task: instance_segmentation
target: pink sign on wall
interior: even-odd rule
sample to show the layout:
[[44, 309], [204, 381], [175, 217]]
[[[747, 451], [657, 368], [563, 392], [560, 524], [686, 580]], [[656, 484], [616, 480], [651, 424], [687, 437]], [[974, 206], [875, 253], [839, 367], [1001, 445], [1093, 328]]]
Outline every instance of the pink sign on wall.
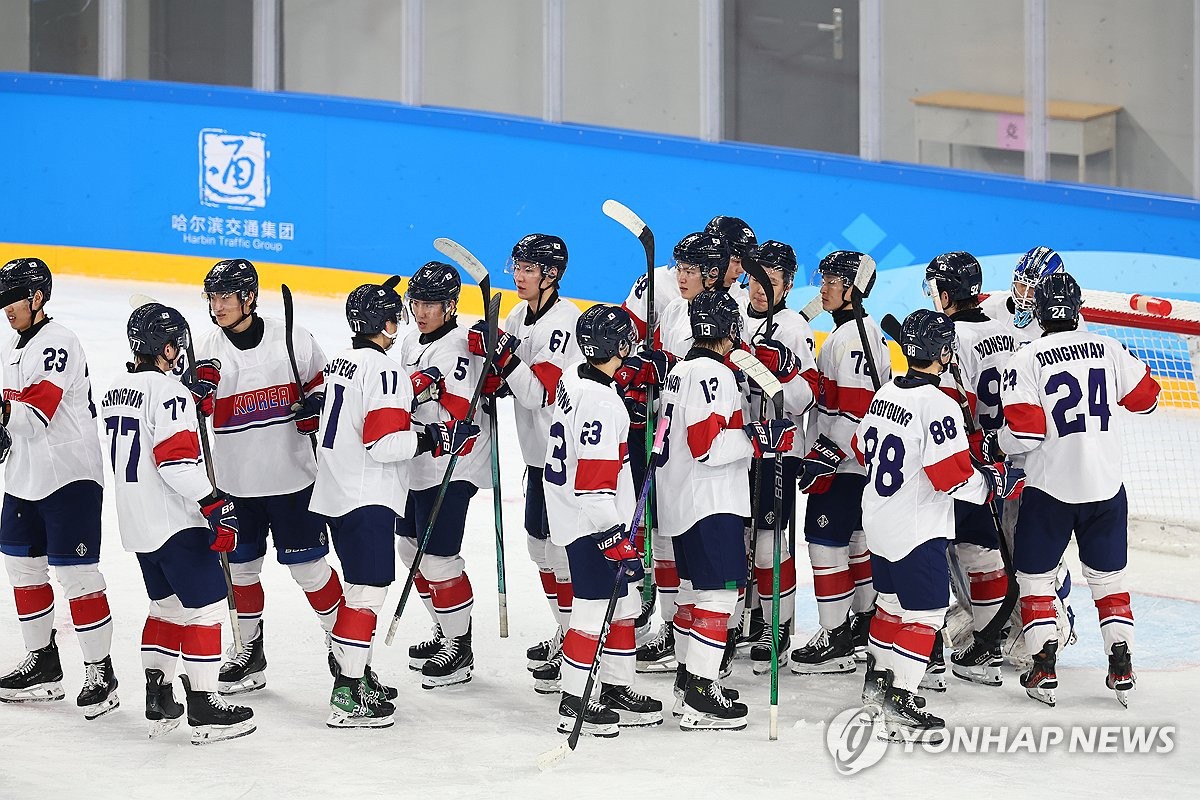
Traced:
[[1012, 114], [1000, 113], [997, 118], [997, 148], [1011, 150], [1024, 150], [1026, 145], [1026, 133], [1025, 116], [1020, 114]]

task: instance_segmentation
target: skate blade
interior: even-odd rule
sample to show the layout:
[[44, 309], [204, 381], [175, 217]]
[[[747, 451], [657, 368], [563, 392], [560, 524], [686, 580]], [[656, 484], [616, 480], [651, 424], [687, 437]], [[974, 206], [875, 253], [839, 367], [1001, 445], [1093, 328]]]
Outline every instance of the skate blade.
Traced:
[[1030, 688], [1026, 687], [1027, 696], [1050, 707], [1055, 707], [1055, 695], [1054, 688]]
[[682, 717], [685, 712], [685, 705], [682, 698], [676, 698], [676, 699], [671, 712], [672, 716], [676, 718]]
[[865, 647], [860, 648], [856, 648], [853, 654], [853, 658], [856, 663], [865, 663], [867, 656], [867, 648]]
[[745, 717], [729, 719], [711, 716], [686, 709], [679, 722], [680, 729], [684, 731], [692, 731], [725, 730], [734, 731], [743, 730], [748, 726]]
[[[770, 659], [764, 661], [753, 660], [751, 666], [753, 674], [758, 675], [768, 674], [771, 670], [772, 663]], [[786, 655], [780, 659], [779, 668], [781, 671], [788, 667], [790, 660]]]
[[1002, 686], [1002, 679], [999, 668], [989, 668], [981, 672], [977, 672], [968, 668], [964, 668], [962, 672], [957, 667], [952, 667], [952, 672], [954, 676], [962, 680], [980, 685], [989, 686]]
[[[526, 667], [527, 671], [532, 672], [548, 663], [547, 661], [538, 661], [527, 659]], [[422, 665], [425, 662], [421, 662]], [[418, 670], [421, 667], [417, 667]]]
[[410, 658], [408, 665], [410, 670], [421, 672], [427, 660], [428, 659]]
[[219, 682], [218, 687], [218, 693], [223, 696], [232, 696], [247, 693], [265, 688], [266, 684], [265, 679], [265, 673], [261, 672], [253, 673], [238, 681], [234, 682]]
[[944, 729], [915, 729], [900, 725], [885, 723], [883, 730], [877, 735], [877, 739], [891, 743], [902, 743], [909, 742], [916, 743], [939, 744], [945, 739]]
[[927, 674], [922, 677], [918, 688], [934, 692], [943, 693], [947, 691], [947, 684], [944, 673]]
[[652, 727], [663, 724], [664, 719], [661, 712], [638, 712], [616, 709], [619, 716], [618, 726], [622, 728]]
[[437, 677], [423, 676], [422, 684], [422, 688], [429, 690], [449, 687], [469, 683], [472, 678], [472, 669], [468, 667], [455, 672], [450, 675]]
[[256, 731], [256, 726], [252, 719], [243, 722], [222, 726], [214, 725], [193, 727], [191, 741], [192, 745], [204, 745], [227, 740], [244, 737]]
[[[581, 728], [581, 735], [587, 735], [598, 738], [613, 738], [619, 736], [619, 726], [615, 724], [602, 725], [584, 722]], [[561, 734], [568, 735], [572, 732], [575, 724], [575, 717], [560, 716], [560, 720], [556, 729]]]
[[792, 673], [801, 675], [818, 674], [837, 674], [852, 673], [856, 671], [856, 664], [852, 656], [847, 656], [816, 664], [811, 664], [793, 660], [790, 667]]
[[677, 666], [676, 657], [672, 656], [667, 658], [661, 659], [654, 661], [637, 661], [635, 665], [636, 672], [640, 674], [651, 674], [658, 673], [675, 672]]
[[1129, 704], [1129, 690], [1117, 689], [1115, 691], [1116, 697], [1123, 707], [1128, 708]]
[[327, 727], [336, 729], [373, 728], [387, 728], [394, 725], [394, 717], [390, 715], [385, 717], [365, 717], [349, 714], [339, 709], [333, 708], [326, 722]]
[[155, 739], [164, 736], [177, 728], [181, 723], [181, 716], [174, 718], [166, 718], [159, 720], [148, 720], [148, 738]]
[[12, 690], [0, 690], [0, 702], [13, 703], [58, 701], [64, 699], [65, 695], [60, 682], [42, 684], [24, 689]]
[[115, 691], [101, 702], [82, 707], [85, 719], [88, 720], [93, 720], [110, 712], [119, 708], [119, 699]]

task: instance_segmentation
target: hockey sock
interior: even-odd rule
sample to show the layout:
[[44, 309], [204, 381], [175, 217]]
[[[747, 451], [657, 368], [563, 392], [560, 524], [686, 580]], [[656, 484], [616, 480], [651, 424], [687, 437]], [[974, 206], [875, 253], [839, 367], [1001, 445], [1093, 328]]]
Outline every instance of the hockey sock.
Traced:
[[555, 608], [557, 618], [561, 627], [565, 630], [569, 627], [573, 598], [573, 587], [569, 578], [564, 580], [556, 575], [555, 584], [556, 601]]
[[635, 677], [635, 657], [636, 649], [634, 623], [634, 619], [612, 620], [605, 642], [598, 678], [603, 683], [624, 686], [631, 686]]
[[675, 654], [677, 662], [682, 665], [687, 662], [688, 647], [694, 622], [694, 604], [686, 603], [677, 606], [672, 623], [673, 627]]
[[45, 647], [50, 643], [54, 622], [54, 592], [49, 582], [34, 586], [22, 586], [14, 587], [15, 605], [26, 650], [31, 652]]
[[1122, 591], [1124, 569], [1107, 572], [1094, 570], [1084, 565], [1084, 576], [1090, 588], [1098, 614], [1106, 654], [1111, 654], [1113, 644], [1120, 642], [1127, 643], [1132, 653], [1134, 641], [1134, 621], [1128, 591]]
[[1008, 580], [1000, 554], [998, 550], [964, 542], [952, 545], [959, 562], [967, 573], [968, 577], [973, 630], [982, 631], [991, 621], [999, 609], [1007, 592]]
[[687, 669], [690, 674], [706, 679], [717, 679], [728, 636], [728, 625], [730, 614], [697, 607], [692, 611], [691, 639], [687, 663]]
[[736, 631], [740, 628], [745, 612], [748, 590], [745, 586], [738, 589], [736, 604], [728, 622], [730, 630]]
[[293, 577], [304, 591], [309, 604], [316, 613], [322, 628], [327, 632], [331, 631], [336, 618], [336, 611], [343, 598], [342, 586], [337, 572], [322, 558], [302, 564], [289, 565], [289, 569]]
[[432, 601], [443, 636], [450, 638], [456, 638], [466, 634], [470, 627], [473, 598], [472, 586], [467, 575], [464, 571], [459, 576], [443, 581], [429, 583], [432, 594]]
[[1026, 652], [1031, 655], [1038, 653], [1047, 641], [1057, 638], [1057, 628], [1054, 587], [1055, 571], [1040, 573], [1026, 573], [1018, 570], [1017, 577], [1020, 594], [1021, 621]]
[[342, 674], [350, 679], [362, 678], [370, 656], [370, 648], [376, 625], [376, 615], [371, 609], [351, 607], [343, 603], [338, 609], [336, 621], [332, 633], [332, 648]]
[[558, 592], [557, 582], [553, 570], [539, 570], [539, 576], [544, 594], [551, 611], [553, 617], [565, 631], [565, 629], [559, 617]]
[[661, 618], [665, 621], [670, 621], [675, 617], [680, 581], [675, 561], [667, 561], [655, 560], [653, 568], [654, 580], [658, 593], [658, 605]]
[[98, 591], [69, 599], [69, 604], [73, 623], [85, 662], [99, 662], [111, 653], [112, 626], [109, 605], [104, 591]]
[[141, 643], [141, 656], [143, 669], [160, 669], [168, 680], [175, 674], [175, 666], [182, 645], [184, 626], [148, 615], [143, 628]]
[[208, 625], [188, 625], [182, 629], [181, 648], [184, 669], [194, 690], [205, 692], [216, 692], [218, 688], [218, 681], [221, 662], [221, 628], [219, 623]]
[[264, 591], [260, 582], [255, 578], [253, 582], [244, 585], [234, 584], [234, 599], [243, 643], [249, 643], [258, 635], [260, 623], [265, 603]]
[[432, 598], [432, 592], [430, 584], [420, 572], [418, 571], [414, 577], [414, 586], [427, 610], [432, 620], [438, 621], [437, 611]]
[[875, 612], [870, 624], [869, 630], [868, 653], [875, 658], [876, 670], [882, 671], [893, 667], [893, 644], [902, 622], [900, 617], [886, 611], [881, 607], [877, 605]]
[[916, 692], [927, 667], [939, 629], [920, 623], [903, 623], [897, 627], [892, 647], [893, 655], [889, 667], [894, 673], [894, 686], [910, 691]]
[[843, 623], [847, 617], [855, 591], [855, 586], [849, 564], [849, 547], [832, 547], [810, 543], [808, 547], [814, 578], [814, 591], [816, 596], [819, 622], [821, 626], [827, 630], [832, 630]]
[[866, 545], [866, 539], [864, 531], [855, 531], [851, 536], [848, 555], [849, 559], [849, 568], [854, 587], [851, 609], [854, 613], [862, 613], [872, 610], [875, 604], [876, 594], [872, 583], [870, 557], [870, 553]]
[[565, 633], [562, 649], [563, 657], [561, 676], [561, 686], [564, 693], [578, 697], [582, 695], [590, 669], [598, 647], [598, 634], [588, 633], [572, 628]]
[[[779, 617], [781, 626], [793, 618], [795, 603], [796, 575], [795, 560], [790, 557], [780, 563], [780, 610]], [[757, 584], [765, 590], [760, 596], [760, 604], [764, 614], [764, 618], [769, 626], [772, 619], [773, 610], [773, 596], [771, 591], [773, 582], [773, 567], [762, 568], [755, 568]]]

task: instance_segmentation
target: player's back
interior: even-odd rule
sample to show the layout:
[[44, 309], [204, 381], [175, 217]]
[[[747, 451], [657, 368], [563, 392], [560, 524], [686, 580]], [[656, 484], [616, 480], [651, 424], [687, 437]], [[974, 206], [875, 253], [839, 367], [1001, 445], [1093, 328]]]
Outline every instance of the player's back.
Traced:
[[[980, 430], [997, 430], [1004, 424], [1000, 396], [1002, 376], [1008, 361], [1021, 343], [1013, 332], [1013, 326], [1005, 321], [988, 317], [979, 310], [955, 316], [955, 349], [970, 406]], [[943, 377], [943, 384], [953, 383], [948, 375]]]

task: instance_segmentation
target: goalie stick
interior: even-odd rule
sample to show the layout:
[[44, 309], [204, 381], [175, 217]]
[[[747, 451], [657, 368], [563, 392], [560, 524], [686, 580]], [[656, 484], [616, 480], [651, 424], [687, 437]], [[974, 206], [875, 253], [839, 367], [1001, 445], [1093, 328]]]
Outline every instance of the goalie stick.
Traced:
[[[230, 565], [227, 553], [221, 551], [218, 555], [227, 591], [226, 597], [231, 626], [231, 634], [236, 652], [240, 653], [244, 649], [236, 605]], [[214, 467], [211, 456], [211, 449], [208, 436], [206, 419], [196, 403], [196, 412], [199, 430], [199, 439], [209, 482], [216, 491]], [[187, 363], [185, 372], [194, 375], [196, 361], [189, 324], [188, 344], [186, 348]], [[129, 300], [131, 307], [135, 309], [147, 304], [159, 302], [144, 294], [132, 294]], [[213, 360], [219, 371], [221, 362]]]
[[[782, 539], [783, 457], [782, 453], [774, 453], [774, 511], [772, 589], [772, 656], [768, 739], [774, 741], [778, 739], [778, 708], [780, 615], [780, 570]], [[764, 397], [769, 397], [777, 419], [783, 419], [783, 388], [778, 378], [772, 373], [754, 356], [742, 350], [735, 350], [730, 353], [730, 360], [745, 373], [748, 379], [758, 385]], [[756, 529], [751, 540], [758, 538]]]
[[[464, 421], [473, 421], [481, 400], [484, 384], [492, 366], [498, 321], [500, 296], [491, 296], [490, 278], [486, 269], [469, 251], [450, 239], [440, 238], [434, 241], [435, 248], [456, 262], [477, 280], [484, 298], [487, 329], [484, 367], [476, 384]], [[391, 645], [414, 584], [415, 578], [438, 517], [457, 463], [459, 458], [458, 454], [451, 454], [431, 510], [425, 531], [419, 542], [411, 564], [395, 611], [385, 638], [385, 644]]]
[[[595, 652], [581, 698], [580, 714], [576, 719], [566, 742], [538, 756], [537, 765], [543, 772], [564, 760], [577, 746], [589, 701], [599, 669], [603, 651], [617, 604], [628, 582], [622, 568], [617, 564], [613, 590], [608, 601]], [[648, 500], [654, 472], [663, 449], [663, 443], [671, 420], [665, 416], [657, 424], [652, 442], [651, 457], [640, 491], [630, 528], [631, 536], [648, 510]]]
[[[652, 349], [656, 324], [654, 301], [655, 246], [653, 232], [641, 218], [625, 205], [610, 198], [601, 205], [603, 213], [623, 226], [642, 243], [646, 260], [646, 332], [643, 346], [648, 350]], [[652, 531], [654, 523], [653, 508], [653, 490], [648, 504], [645, 516], [643, 542], [643, 563], [646, 575], [643, 581], [642, 596], [644, 604], [653, 600], [653, 558]], [[646, 429], [647, 469], [651, 460], [655, 427], [654, 420], [654, 387], [647, 385], [646, 390], [647, 420]]]

